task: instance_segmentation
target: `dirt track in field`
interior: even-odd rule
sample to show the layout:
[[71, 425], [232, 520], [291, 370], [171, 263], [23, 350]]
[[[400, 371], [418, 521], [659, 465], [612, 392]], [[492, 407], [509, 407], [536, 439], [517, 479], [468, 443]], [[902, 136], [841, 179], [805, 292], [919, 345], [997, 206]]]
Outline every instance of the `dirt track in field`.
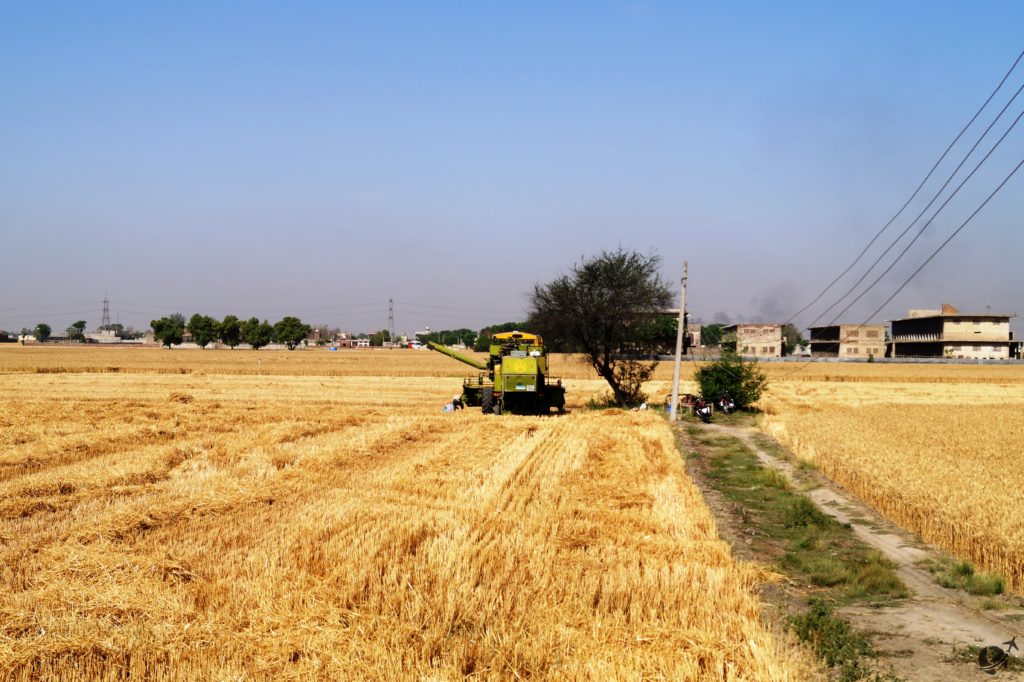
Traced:
[[[1024, 631], [1024, 611], [1019, 600], [1011, 597], [987, 597], [1003, 606], [998, 610], [980, 608], [983, 600], [962, 591], [941, 587], [922, 562], [940, 557], [941, 552], [887, 521], [837, 485], [820, 476], [815, 476], [817, 486], [805, 491], [822, 511], [841, 523], [849, 524], [860, 539], [896, 564], [898, 574], [913, 595], [892, 607], [847, 607], [839, 611], [861, 630], [869, 632], [885, 663], [906, 679], [927, 682], [938, 680], [993, 680], [975, 665], [965, 665], [962, 660], [951, 660], [957, 647], [997, 645]], [[757, 443], [757, 430], [710, 423], [702, 427], [735, 437], [754, 452], [763, 465], [782, 471], [792, 480], [806, 481], [790, 462], [772, 455]], [[1024, 673], [1003, 670], [996, 679], [1007, 680], [1024, 680]]]

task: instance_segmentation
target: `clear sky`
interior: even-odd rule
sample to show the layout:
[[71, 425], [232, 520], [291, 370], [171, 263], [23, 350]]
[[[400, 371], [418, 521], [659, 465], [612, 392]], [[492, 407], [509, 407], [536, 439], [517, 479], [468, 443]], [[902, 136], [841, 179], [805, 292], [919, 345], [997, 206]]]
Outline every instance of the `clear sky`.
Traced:
[[[531, 288], [568, 270], [577, 259], [620, 246], [661, 255], [666, 279], [676, 282], [682, 261], [689, 261], [688, 307], [699, 321], [784, 321], [838, 274], [898, 208], [1023, 49], [1024, 2], [695, 3], [638, 1], [609, 3], [385, 2], [361, 3], [5, 3], [0, 10], [0, 328], [16, 330], [44, 321], [59, 329], [80, 318], [96, 327], [105, 290], [120, 321], [144, 329], [152, 318], [174, 312], [277, 319], [286, 314], [359, 332], [383, 328], [392, 298], [398, 332], [522, 319]], [[950, 302], [965, 310], [1024, 311], [1023, 171], [877, 319]], [[862, 322], [1020, 160], [1024, 145], [1024, 121], [900, 263], [843, 321]], [[1000, 108], [1024, 81], [1023, 64], [995, 99]], [[1007, 125], [1024, 105], [1024, 95], [1007, 111]]]

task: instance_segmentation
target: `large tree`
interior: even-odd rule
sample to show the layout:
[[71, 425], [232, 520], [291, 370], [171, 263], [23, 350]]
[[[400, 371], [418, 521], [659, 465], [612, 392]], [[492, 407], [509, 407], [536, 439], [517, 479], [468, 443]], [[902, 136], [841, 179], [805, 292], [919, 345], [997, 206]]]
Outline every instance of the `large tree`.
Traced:
[[226, 315], [220, 325], [220, 337], [222, 342], [233, 350], [241, 341], [241, 324], [238, 318], [233, 315]]
[[192, 334], [193, 340], [200, 348], [204, 348], [219, 336], [219, 324], [216, 319], [205, 315], [201, 315], [197, 313], [190, 318], [188, 325], [189, 332]]
[[152, 320], [150, 324], [153, 330], [154, 338], [169, 348], [174, 344], [178, 344], [182, 343], [185, 326], [185, 321], [184, 316], [179, 313], [176, 313], [156, 320]]
[[243, 341], [248, 344], [254, 350], [267, 345], [272, 341], [274, 329], [265, 319], [262, 323], [255, 316], [241, 324], [241, 336]]
[[782, 333], [784, 342], [783, 347], [783, 355], [790, 355], [798, 348], [805, 346], [807, 342], [802, 336], [799, 329], [791, 323], [788, 323], [783, 326]]
[[311, 333], [311, 326], [303, 324], [299, 318], [290, 316], [286, 316], [274, 325], [274, 331], [277, 341], [286, 345], [289, 350], [293, 350], [298, 345]]
[[34, 335], [39, 342], [45, 342], [51, 335], [52, 331], [50, 325], [43, 323], [39, 323], [34, 330]]
[[712, 347], [719, 346], [722, 340], [723, 330], [726, 325], [719, 323], [713, 323], [701, 326], [701, 345], [708, 347]]
[[84, 340], [84, 331], [87, 325], [86, 321], [80, 320], [72, 324], [69, 330], [69, 335], [71, 339], [78, 340]]
[[532, 294], [530, 319], [531, 331], [537, 332], [555, 344], [580, 351], [611, 388], [615, 402], [622, 407], [638, 404], [645, 399], [640, 387], [653, 373], [658, 361], [644, 359], [657, 351], [661, 333], [657, 319], [672, 302], [671, 291], [659, 274], [660, 259], [656, 254], [645, 255], [620, 248], [580, 261], [569, 273], [545, 285], [536, 285]]

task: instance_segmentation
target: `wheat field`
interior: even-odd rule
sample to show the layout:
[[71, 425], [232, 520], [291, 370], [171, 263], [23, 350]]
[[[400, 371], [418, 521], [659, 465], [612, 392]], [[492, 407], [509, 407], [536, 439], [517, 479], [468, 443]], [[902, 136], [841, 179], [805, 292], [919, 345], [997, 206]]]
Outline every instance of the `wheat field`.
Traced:
[[591, 680], [798, 680], [818, 678], [816, 663], [763, 621], [756, 589], [773, 576], [763, 568], [733, 560], [696, 488], [687, 477], [666, 422], [653, 413], [577, 409], [600, 386], [585, 377], [570, 383], [570, 414], [560, 417], [486, 416], [471, 410], [445, 414], [439, 408], [459, 387], [431, 354], [406, 352], [403, 365], [327, 352], [268, 352], [111, 350], [75, 356], [76, 349], [1, 349], [0, 387], [0, 678], [14, 680], [306, 680], [586, 679]]
[[[1002, 574], [1009, 589], [1024, 593], [1024, 478], [1024, 366], [948, 366], [953, 381], [853, 382], [841, 381], [774, 381], [762, 402], [761, 428], [892, 520], [982, 569]], [[925, 377], [935, 373], [935, 365], [917, 369]], [[902, 366], [911, 374], [917, 366]]]

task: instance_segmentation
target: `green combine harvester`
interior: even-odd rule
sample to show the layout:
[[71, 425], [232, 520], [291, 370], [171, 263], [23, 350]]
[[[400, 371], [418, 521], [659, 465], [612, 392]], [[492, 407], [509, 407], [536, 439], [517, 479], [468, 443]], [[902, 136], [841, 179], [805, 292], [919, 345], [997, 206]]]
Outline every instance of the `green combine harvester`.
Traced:
[[479, 406], [485, 414], [508, 412], [522, 414], [547, 414], [552, 407], [564, 413], [565, 391], [560, 380], [553, 380], [548, 376], [547, 353], [540, 335], [514, 331], [494, 334], [491, 339], [489, 358], [484, 362], [465, 355], [438, 343], [428, 342], [429, 348], [447, 355], [481, 371], [478, 375], [469, 377], [464, 381], [462, 399], [467, 406]]

